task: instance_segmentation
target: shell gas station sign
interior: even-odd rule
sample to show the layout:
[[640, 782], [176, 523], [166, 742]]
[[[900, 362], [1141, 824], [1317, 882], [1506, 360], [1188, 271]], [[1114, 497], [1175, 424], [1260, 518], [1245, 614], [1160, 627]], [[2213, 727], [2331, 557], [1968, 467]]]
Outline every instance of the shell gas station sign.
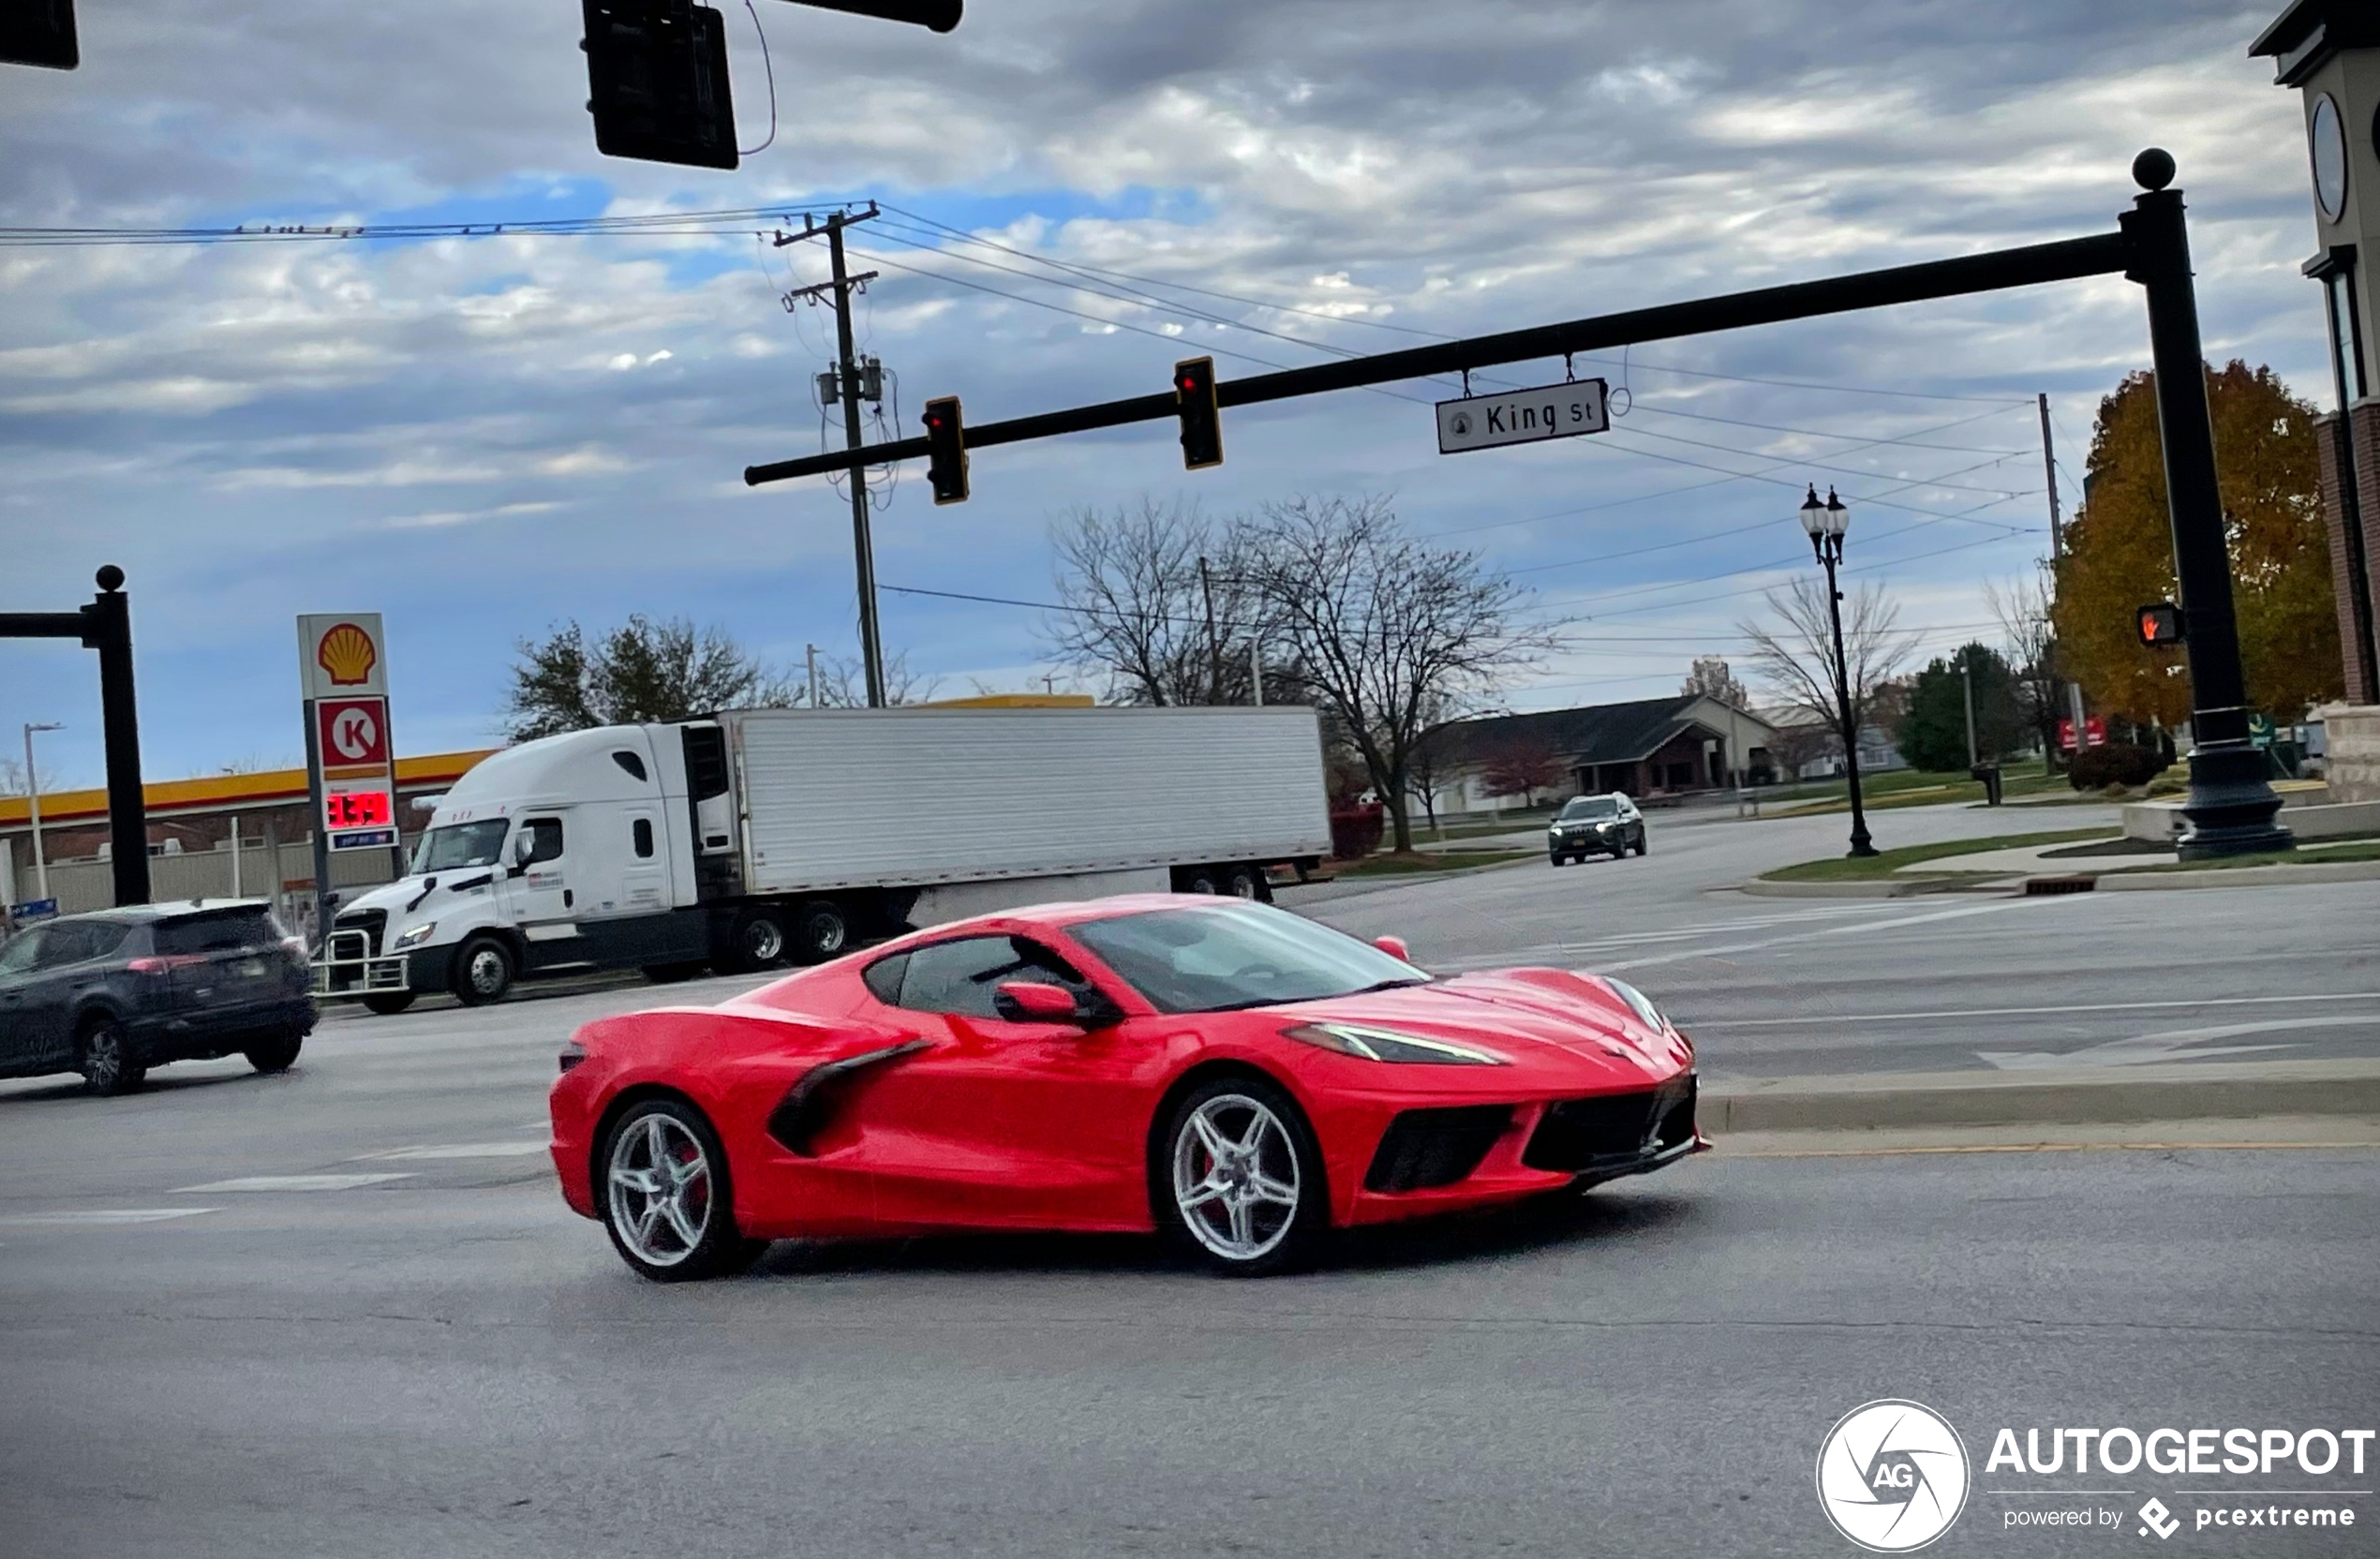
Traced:
[[394, 746], [390, 732], [382, 620], [378, 613], [305, 615], [298, 618], [301, 680], [305, 698], [308, 763], [320, 839], [330, 851], [394, 847], [399, 842], [394, 802]]

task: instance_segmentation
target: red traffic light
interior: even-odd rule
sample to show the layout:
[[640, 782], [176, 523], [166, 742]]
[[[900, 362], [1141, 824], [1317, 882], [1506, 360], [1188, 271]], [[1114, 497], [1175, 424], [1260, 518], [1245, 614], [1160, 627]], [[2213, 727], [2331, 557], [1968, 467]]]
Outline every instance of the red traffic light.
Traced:
[[2136, 629], [2140, 642], [2144, 646], [2161, 647], [2181, 643], [2185, 639], [2182, 610], [2173, 602], [2158, 602], [2140, 606], [2135, 614]]
[[1217, 397], [1212, 358], [1200, 358], [1178, 362], [1175, 369], [1180, 437], [1186, 469], [1200, 469], [1224, 463]]
[[969, 497], [968, 459], [964, 448], [964, 433], [960, 402], [956, 396], [936, 398], [926, 402], [922, 418], [930, 446], [929, 478], [936, 505], [962, 502]]

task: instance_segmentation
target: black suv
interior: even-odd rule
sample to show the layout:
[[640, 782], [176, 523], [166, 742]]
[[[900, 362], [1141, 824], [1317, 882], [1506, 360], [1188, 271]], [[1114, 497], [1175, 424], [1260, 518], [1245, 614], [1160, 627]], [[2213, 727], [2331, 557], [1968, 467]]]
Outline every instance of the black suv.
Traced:
[[0, 1077], [79, 1071], [89, 1092], [109, 1095], [137, 1088], [150, 1067], [173, 1061], [243, 1054], [259, 1072], [280, 1072], [292, 1064], [317, 1019], [304, 951], [261, 902], [230, 900], [139, 906], [61, 918], [33, 926], [0, 946]]
[[1571, 859], [1583, 860], [1590, 854], [1608, 854], [1617, 859], [1631, 850], [1642, 857], [1648, 850], [1644, 816], [1625, 794], [1613, 793], [1599, 795], [1582, 795], [1569, 800], [1549, 825], [1548, 847], [1552, 864], [1557, 868]]

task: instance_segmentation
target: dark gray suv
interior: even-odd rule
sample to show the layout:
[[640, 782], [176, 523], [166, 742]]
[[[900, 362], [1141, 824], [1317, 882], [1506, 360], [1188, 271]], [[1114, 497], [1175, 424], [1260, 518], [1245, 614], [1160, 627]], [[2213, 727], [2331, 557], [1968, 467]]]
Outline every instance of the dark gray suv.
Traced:
[[1580, 795], [1569, 800], [1549, 825], [1548, 847], [1552, 865], [1558, 867], [1572, 859], [1583, 860], [1590, 854], [1607, 854], [1617, 859], [1631, 850], [1640, 856], [1647, 853], [1648, 843], [1644, 818], [1630, 798], [1617, 792], [1597, 795]]
[[243, 1054], [260, 1072], [279, 1072], [292, 1064], [317, 1018], [304, 951], [261, 902], [228, 900], [142, 906], [59, 918], [32, 927], [0, 946], [0, 1077], [79, 1071], [89, 1092], [111, 1095], [138, 1087], [150, 1067], [175, 1061]]

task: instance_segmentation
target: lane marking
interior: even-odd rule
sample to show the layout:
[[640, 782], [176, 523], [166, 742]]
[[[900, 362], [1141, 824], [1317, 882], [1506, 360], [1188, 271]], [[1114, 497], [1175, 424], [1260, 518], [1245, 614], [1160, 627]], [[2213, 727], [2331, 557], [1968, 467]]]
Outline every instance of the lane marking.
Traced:
[[458, 1160], [514, 1157], [545, 1153], [549, 1144], [541, 1140], [413, 1146], [361, 1155], [351, 1162], [393, 1160]]
[[2109, 1041], [2065, 1052], [1975, 1051], [1979, 1058], [2003, 1070], [2045, 1069], [2078, 1065], [2090, 1067], [2138, 1065], [2171, 1061], [2190, 1061], [2298, 1047], [2296, 1042], [2261, 1045], [2209, 1045], [2214, 1041], [2267, 1032], [2337, 1027], [2380, 1027], [2380, 1020], [2363, 1016], [2274, 1017], [2249, 1022], [2168, 1032]]
[[2248, 1141], [2099, 1143], [2046, 1143], [1792, 1150], [1728, 1150], [1724, 1138], [1718, 1139], [1718, 1156], [1741, 1158], [1856, 1158], [1890, 1156], [2027, 1153], [2031, 1152], [2251, 1151], [2380, 1151], [2380, 1140], [2327, 1142]]
[[1694, 958], [1714, 958], [1825, 937], [1885, 931], [1910, 927], [2060, 902], [2057, 899], [2010, 898], [1913, 916], [1827, 927], [1810, 931], [1726, 946], [1661, 954], [1600, 966], [1599, 973], [1613, 973]]
[[175, 1189], [168, 1194], [218, 1194], [261, 1192], [323, 1192], [353, 1189], [413, 1177], [409, 1173], [368, 1173], [364, 1174], [318, 1174], [245, 1177]]
[[155, 1223], [210, 1213], [220, 1210], [210, 1208], [175, 1208], [167, 1209], [94, 1210], [0, 1215], [0, 1226], [35, 1227], [58, 1226], [114, 1226]]
[[2304, 994], [1971, 1009], [1943, 1009], [1872, 1014], [1817, 1014], [1804, 1017], [1706, 1020], [1694, 1025], [1697, 1029], [1771, 1027], [1802, 1025], [2024, 1016], [2054, 1016], [2078, 1013], [2139, 1011], [2322, 1002], [2380, 1001], [2380, 991], [2328, 994]]

